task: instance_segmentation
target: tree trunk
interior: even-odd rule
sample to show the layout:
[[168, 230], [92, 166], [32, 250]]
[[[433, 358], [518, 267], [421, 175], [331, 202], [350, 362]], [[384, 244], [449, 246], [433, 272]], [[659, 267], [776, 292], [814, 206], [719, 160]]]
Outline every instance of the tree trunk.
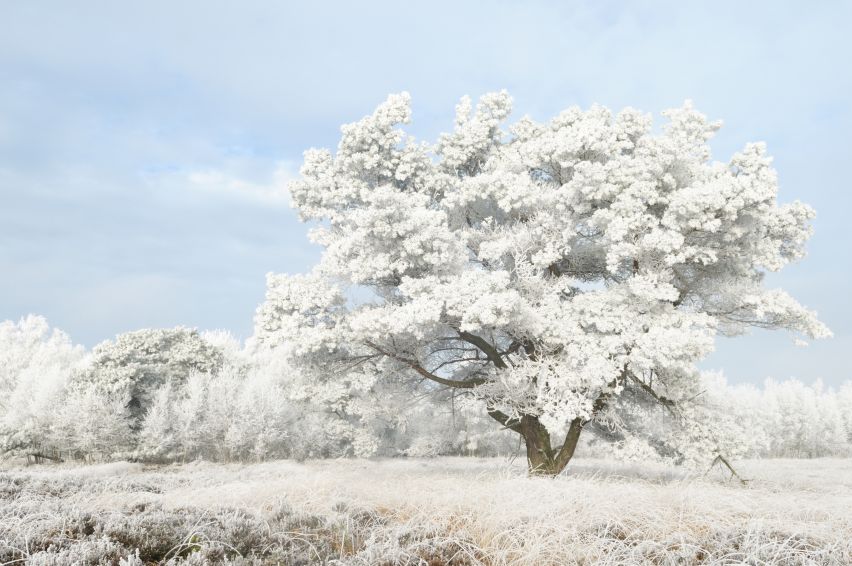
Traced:
[[530, 475], [538, 475], [551, 476], [559, 472], [554, 470], [553, 453], [550, 440], [550, 434], [536, 416], [524, 415], [521, 420], [521, 433], [524, 438], [526, 443], [527, 460]]
[[522, 417], [519, 431], [525, 440], [526, 444], [528, 467], [530, 476], [538, 476], [553, 477], [561, 473], [573, 456], [585, 422], [579, 418], [572, 420], [564, 442], [558, 449], [552, 449], [550, 433], [536, 416], [526, 415]]

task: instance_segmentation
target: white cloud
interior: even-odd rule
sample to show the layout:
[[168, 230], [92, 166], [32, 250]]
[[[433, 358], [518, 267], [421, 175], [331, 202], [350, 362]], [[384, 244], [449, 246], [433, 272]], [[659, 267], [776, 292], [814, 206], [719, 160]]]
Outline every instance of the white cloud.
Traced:
[[295, 178], [293, 171], [293, 164], [286, 161], [281, 161], [276, 163], [268, 180], [259, 182], [246, 179], [231, 171], [224, 169], [209, 169], [194, 171], [185, 174], [189, 189], [208, 192], [218, 193], [243, 199], [247, 199], [273, 205], [290, 205], [290, 194], [287, 188], [289, 181]]

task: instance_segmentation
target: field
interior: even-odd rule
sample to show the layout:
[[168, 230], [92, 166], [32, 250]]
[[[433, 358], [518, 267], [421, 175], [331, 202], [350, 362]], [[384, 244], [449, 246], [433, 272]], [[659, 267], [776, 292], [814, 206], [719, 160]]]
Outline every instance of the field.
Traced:
[[598, 460], [575, 460], [566, 475], [555, 480], [525, 477], [522, 463], [496, 459], [447, 458], [430, 460], [338, 460], [301, 463], [282, 461], [249, 465], [202, 463], [155, 467], [127, 463], [9, 467], [0, 472], [0, 564], [223, 564], [481, 564], [485, 565], [656, 564], [852, 564], [852, 460], [837, 459], [748, 461], [739, 463], [740, 473], [750, 481], [744, 486], [716, 469], [705, 475], [652, 466], [633, 466]]

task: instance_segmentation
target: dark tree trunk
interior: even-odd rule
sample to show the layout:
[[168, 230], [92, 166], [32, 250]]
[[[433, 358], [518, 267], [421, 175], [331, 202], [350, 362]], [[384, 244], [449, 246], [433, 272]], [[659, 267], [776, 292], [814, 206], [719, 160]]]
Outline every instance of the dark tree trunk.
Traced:
[[536, 416], [524, 415], [521, 420], [519, 433], [525, 438], [529, 475], [554, 477], [563, 471], [574, 455], [585, 421], [578, 418], [573, 420], [570, 425], [563, 444], [555, 450], [552, 446], [550, 433]]
[[521, 418], [521, 433], [525, 440], [526, 444], [527, 459], [530, 475], [554, 475], [559, 471], [554, 471], [553, 452], [550, 440], [550, 435], [546, 428], [542, 425], [537, 417], [528, 415]]

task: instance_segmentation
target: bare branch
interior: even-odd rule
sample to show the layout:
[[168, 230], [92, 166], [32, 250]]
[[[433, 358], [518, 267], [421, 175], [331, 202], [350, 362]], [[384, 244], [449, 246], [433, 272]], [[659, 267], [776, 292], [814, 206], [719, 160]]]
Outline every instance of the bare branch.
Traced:
[[488, 415], [495, 420], [504, 426], [504, 428], [511, 430], [523, 435], [523, 432], [520, 424], [520, 420], [512, 418], [498, 410], [494, 409], [488, 409]]
[[473, 334], [463, 331], [459, 331], [459, 336], [465, 341], [478, 347], [497, 368], [503, 369], [507, 369], [507, 365], [502, 358], [498, 350], [494, 346], [484, 339]]
[[367, 341], [365, 344], [376, 351], [390, 358], [407, 365], [425, 378], [445, 386], [457, 388], [472, 388], [487, 382], [485, 378], [480, 378], [461, 381], [443, 378], [428, 371], [424, 368], [415, 360], [404, 357], [384, 349], [371, 342]]
[[464, 362], [473, 361], [487, 362], [487, 360], [483, 358], [477, 357], [472, 357], [470, 358], [461, 358], [449, 360], [443, 362], [433, 369], [432, 372], [433, 373], [437, 371], [441, 368], [447, 365], [455, 364]]
[[674, 410], [677, 406], [676, 402], [673, 400], [657, 394], [657, 392], [647, 384], [638, 378], [632, 373], [626, 372], [631, 381], [638, 385], [642, 391], [668, 409], [672, 414], [676, 414]]

